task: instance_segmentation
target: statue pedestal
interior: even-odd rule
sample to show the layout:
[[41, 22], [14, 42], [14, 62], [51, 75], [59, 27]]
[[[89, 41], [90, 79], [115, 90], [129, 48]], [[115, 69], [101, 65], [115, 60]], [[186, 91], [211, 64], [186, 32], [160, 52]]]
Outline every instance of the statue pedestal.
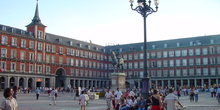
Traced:
[[121, 92], [126, 92], [126, 82], [125, 84], [126, 74], [124, 73], [112, 73], [111, 76], [112, 82], [111, 86], [112, 85], [111, 89], [114, 90], [116, 90], [118, 87]]

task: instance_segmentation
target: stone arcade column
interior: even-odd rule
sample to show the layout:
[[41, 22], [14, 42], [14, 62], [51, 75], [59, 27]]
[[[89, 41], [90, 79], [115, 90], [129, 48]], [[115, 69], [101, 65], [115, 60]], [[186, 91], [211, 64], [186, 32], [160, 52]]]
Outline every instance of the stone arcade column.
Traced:
[[112, 83], [111, 87], [112, 86], [111, 88], [112, 90], [116, 90], [118, 87], [122, 92], [126, 92], [126, 86], [125, 82], [126, 74], [124, 73], [112, 73], [111, 75]]

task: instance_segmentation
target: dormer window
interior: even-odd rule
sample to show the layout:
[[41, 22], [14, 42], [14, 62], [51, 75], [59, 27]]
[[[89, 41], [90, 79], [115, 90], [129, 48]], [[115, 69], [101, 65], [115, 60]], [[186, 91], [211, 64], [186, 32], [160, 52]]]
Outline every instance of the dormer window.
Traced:
[[103, 52], [106, 52], [106, 49], [103, 49]]
[[141, 46], [141, 50], [144, 50], [143, 46]]
[[120, 47], [119, 52], [122, 52], [124, 50], [121, 48]]
[[2, 28], [3, 31], [6, 31], [6, 27], [4, 25]]
[[167, 44], [164, 44], [164, 48], [167, 48]]
[[210, 42], [212, 44], [214, 44], [214, 39], [211, 39]]
[[82, 47], [82, 44], [81, 43], [77, 44], [80, 46], [78, 47]]
[[91, 48], [89, 44], [88, 47], [89, 50]]
[[73, 43], [72, 40], [71, 42], [70, 40], [69, 43], [72, 47]]
[[62, 39], [60, 37], [58, 40], [59, 43], [62, 43]]
[[177, 44], [177, 47], [181, 46], [180, 45], [179, 41]]
[[154, 50], [156, 46], [154, 45], [152, 45], [152, 47]]
[[98, 51], [98, 47], [96, 47], [95, 50]]
[[197, 45], [201, 45], [201, 42], [200, 41], [196, 41]]

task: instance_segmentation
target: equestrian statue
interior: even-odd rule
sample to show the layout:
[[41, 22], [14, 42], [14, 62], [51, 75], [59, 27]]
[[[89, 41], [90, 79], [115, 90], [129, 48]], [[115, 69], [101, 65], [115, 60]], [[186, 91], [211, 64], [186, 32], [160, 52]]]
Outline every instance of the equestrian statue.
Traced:
[[117, 52], [111, 51], [112, 64], [114, 69], [114, 73], [115, 71], [115, 69], [121, 69], [122, 74], [124, 72], [123, 63], [124, 65], [124, 60], [121, 56], [119, 50], [115, 51]]

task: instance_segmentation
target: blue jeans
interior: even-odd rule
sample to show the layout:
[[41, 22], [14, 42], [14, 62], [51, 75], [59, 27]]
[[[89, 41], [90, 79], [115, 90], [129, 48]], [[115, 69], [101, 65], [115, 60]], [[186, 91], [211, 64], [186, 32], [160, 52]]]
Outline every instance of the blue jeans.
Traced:
[[121, 106], [120, 110], [129, 110], [130, 107], [126, 106], [122, 107]]
[[140, 108], [139, 106], [138, 110], [147, 110], [144, 108]]
[[198, 102], [198, 94], [196, 94], [194, 95], [195, 99], [195, 102]]

